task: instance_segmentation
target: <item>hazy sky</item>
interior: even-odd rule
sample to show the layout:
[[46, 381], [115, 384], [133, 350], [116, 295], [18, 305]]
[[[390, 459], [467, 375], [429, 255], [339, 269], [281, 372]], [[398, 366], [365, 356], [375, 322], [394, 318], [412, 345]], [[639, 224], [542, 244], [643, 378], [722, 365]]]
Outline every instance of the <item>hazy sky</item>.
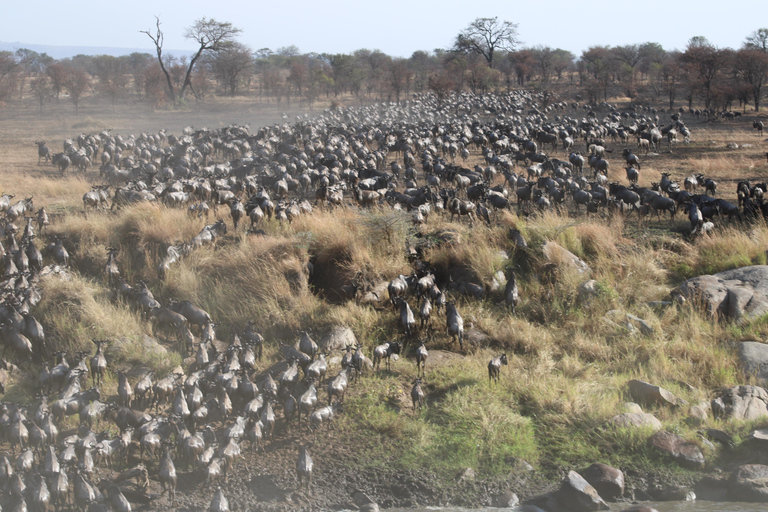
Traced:
[[567, 49], [578, 55], [591, 45], [616, 45], [657, 41], [666, 49], [682, 49], [691, 36], [703, 35], [718, 47], [738, 48], [748, 34], [761, 27], [768, 27], [768, 2], [764, 0], [742, 0], [733, 3], [709, 0], [695, 1], [606, 1], [550, 0], [534, 2], [507, 1], [409, 0], [366, 1], [362, 0], [217, 1], [205, 0], [135, 0], [123, 1], [45, 0], [33, 2], [1, 0], [0, 41], [50, 45], [152, 48], [147, 36], [138, 32], [154, 27], [154, 15], [160, 16], [166, 40], [165, 49], [192, 50], [194, 46], [182, 37], [183, 30], [197, 18], [207, 17], [230, 22], [243, 30], [240, 40], [254, 49], [297, 45], [301, 52], [348, 53], [361, 48], [378, 49], [390, 55], [408, 57], [415, 51], [448, 47], [457, 33], [476, 17], [495, 17], [519, 24], [519, 37], [526, 46], [542, 45]]

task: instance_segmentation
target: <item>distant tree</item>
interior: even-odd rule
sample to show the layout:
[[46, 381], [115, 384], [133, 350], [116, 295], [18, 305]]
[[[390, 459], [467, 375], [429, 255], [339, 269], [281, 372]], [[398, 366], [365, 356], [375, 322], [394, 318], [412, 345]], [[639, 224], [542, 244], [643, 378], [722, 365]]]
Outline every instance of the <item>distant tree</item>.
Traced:
[[23, 94], [27, 78], [40, 73], [44, 70], [45, 66], [52, 62], [53, 58], [44, 53], [41, 54], [32, 50], [24, 48], [16, 49], [15, 55], [19, 68], [18, 78], [19, 94], [19, 99], [23, 99]]
[[768, 28], [760, 28], [748, 36], [744, 44], [744, 48], [760, 50], [765, 53], [768, 53]]
[[728, 52], [715, 48], [704, 36], [697, 36], [690, 39], [687, 48], [679, 57], [679, 61], [685, 68], [689, 85], [689, 90], [697, 90], [704, 101], [705, 108], [710, 108], [712, 100], [712, 92], [716, 85], [721, 71], [726, 67]]
[[735, 53], [734, 60], [734, 70], [744, 83], [749, 86], [755, 106], [755, 111], [759, 111], [760, 107], [760, 100], [763, 86], [768, 82], [768, 53], [750, 47], [746, 47]]
[[239, 42], [235, 42], [211, 56], [210, 62], [212, 70], [215, 75], [224, 86], [230, 96], [234, 96], [238, 86], [241, 81], [253, 68], [253, 58], [251, 49], [247, 46]]
[[62, 62], [55, 62], [47, 66], [46, 71], [46, 75], [50, 78], [52, 91], [54, 94], [58, 103], [60, 94], [65, 87], [65, 83], [68, 73], [67, 67]]
[[387, 81], [393, 93], [395, 94], [396, 102], [399, 103], [402, 92], [407, 89], [411, 79], [411, 72], [405, 59], [398, 58], [391, 61], [388, 70]]
[[572, 68], [575, 58], [574, 54], [569, 51], [558, 48], [554, 50], [552, 69], [557, 76], [558, 82], [561, 79], [563, 72]]
[[0, 102], [4, 101], [10, 98], [16, 89], [16, 72], [19, 66], [16, 57], [13, 53], [6, 51], [0, 51]]
[[511, 52], [508, 56], [517, 77], [517, 84], [520, 86], [524, 86], [526, 81], [532, 74], [536, 64], [536, 60], [532, 50], [528, 49], [523, 49], [515, 52]]
[[517, 24], [507, 21], [498, 22], [498, 17], [486, 18], [476, 18], [467, 28], [466, 28], [457, 35], [452, 48], [452, 52], [463, 54], [478, 54], [484, 57], [489, 67], [494, 68], [494, 56], [497, 50], [513, 51], [519, 43], [517, 29]]
[[636, 68], [642, 60], [642, 56], [638, 44], [632, 44], [630, 45], [626, 45], [613, 47], [611, 50], [613, 58], [625, 67], [631, 83], [634, 82], [634, 76]]
[[38, 102], [41, 115], [42, 115], [43, 104], [51, 95], [50, 79], [46, 75], [40, 74], [30, 80], [30, 88]]
[[[199, 45], [197, 51], [189, 61], [179, 93], [178, 98], [184, 100], [187, 88], [191, 88], [191, 75], [195, 65], [205, 52], [216, 53], [226, 48], [234, 42], [234, 37], [242, 31], [228, 22], [219, 22], [213, 19], [202, 18], [195, 21], [193, 25], [185, 30], [184, 37], [193, 40]], [[164, 40], [164, 35], [160, 28], [160, 20], [156, 16], [156, 29], [154, 34], [149, 30], [143, 31], [155, 44], [159, 64], [166, 78], [168, 89], [168, 93], [172, 102], [176, 103], [177, 95], [169, 72], [165, 66], [162, 51]]]
[[450, 73], [444, 70], [442, 70], [429, 76], [428, 81], [428, 87], [435, 95], [440, 107], [454, 88], [454, 81]]
[[79, 106], [83, 95], [90, 86], [90, 78], [86, 70], [78, 66], [70, 65], [68, 71], [67, 76], [64, 82], [64, 86], [68, 93], [70, 98], [75, 107], [76, 115], [79, 115]]
[[638, 49], [640, 60], [638, 67], [639, 71], [644, 75], [648, 75], [651, 68], [654, 64], [661, 65], [669, 60], [668, 54], [660, 44], [652, 42], [648, 42], [640, 45]]
[[541, 82], [545, 84], [549, 82], [555, 63], [555, 50], [550, 47], [538, 45], [532, 49], [533, 55], [535, 59]]
[[144, 91], [144, 86], [143, 79], [145, 71], [152, 63], [152, 55], [145, 53], [134, 52], [127, 57], [128, 67], [130, 71], [132, 78], [134, 92], [141, 98]]
[[156, 62], [144, 69], [142, 74], [143, 94], [145, 99], [155, 108], [159, 106], [164, 102], [166, 94], [165, 93], [168, 89], [163, 85], [167, 77], [157, 62]]
[[128, 83], [128, 76], [129, 62], [127, 58], [110, 56], [111, 55], [101, 55], [94, 58], [94, 73], [98, 80], [100, 89], [110, 100], [114, 109], [117, 99]]

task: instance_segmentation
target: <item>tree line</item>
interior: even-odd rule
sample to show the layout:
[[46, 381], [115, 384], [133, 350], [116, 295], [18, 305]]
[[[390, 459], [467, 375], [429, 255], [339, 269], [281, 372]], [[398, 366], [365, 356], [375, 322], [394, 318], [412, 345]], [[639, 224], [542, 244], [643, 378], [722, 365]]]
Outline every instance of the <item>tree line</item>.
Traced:
[[594, 103], [621, 96], [638, 103], [698, 104], [718, 110], [750, 107], [759, 112], [764, 85], [768, 79], [768, 28], [761, 28], [748, 35], [740, 49], [718, 48], [702, 36], [692, 37], [683, 50], [668, 50], [653, 42], [615, 46], [592, 46], [577, 56], [566, 50], [544, 46], [524, 47], [517, 38], [517, 24], [492, 18], [477, 18], [458, 34], [449, 48], [415, 52], [408, 58], [390, 56], [378, 50], [360, 49], [350, 53], [303, 53], [295, 46], [253, 49], [236, 39], [241, 31], [230, 23], [203, 18], [189, 27], [183, 35], [197, 45], [197, 50], [182, 58], [162, 51], [164, 36], [159, 18], [154, 29], [143, 31], [154, 43], [157, 54], [137, 53], [119, 57], [104, 55], [79, 55], [61, 60], [27, 49], [0, 52], [0, 104], [34, 96], [42, 112], [46, 103], [66, 97], [78, 112], [84, 97], [94, 97], [111, 103], [142, 101], [154, 107], [176, 106], [190, 100], [205, 101], [210, 95], [247, 95], [259, 101], [286, 104], [294, 102], [311, 107], [318, 99], [354, 98], [360, 101], [400, 101], [416, 92], [433, 91], [440, 100], [453, 93], [469, 90], [478, 93], [524, 87]]

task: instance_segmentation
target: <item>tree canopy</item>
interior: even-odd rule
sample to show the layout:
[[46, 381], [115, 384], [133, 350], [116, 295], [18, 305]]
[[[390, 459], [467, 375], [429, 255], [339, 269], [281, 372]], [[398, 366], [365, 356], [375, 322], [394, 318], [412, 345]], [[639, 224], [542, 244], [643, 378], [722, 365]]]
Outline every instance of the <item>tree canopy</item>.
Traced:
[[486, 18], [481, 18], [476, 19], [466, 28], [458, 34], [452, 48], [452, 52], [465, 54], [469, 53], [482, 55], [487, 62], [489, 67], [493, 68], [495, 53], [499, 50], [513, 51], [519, 43], [517, 29], [517, 24], [507, 21], [499, 22], [498, 17]]

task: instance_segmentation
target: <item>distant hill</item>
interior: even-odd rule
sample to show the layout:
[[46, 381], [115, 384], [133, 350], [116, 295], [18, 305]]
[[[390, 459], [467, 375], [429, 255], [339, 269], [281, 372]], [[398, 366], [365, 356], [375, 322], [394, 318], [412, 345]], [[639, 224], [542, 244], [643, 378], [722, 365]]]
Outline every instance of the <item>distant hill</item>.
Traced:
[[[43, 45], [15, 42], [0, 42], [0, 51], [15, 51], [20, 48], [24, 48], [32, 50], [39, 53], [45, 53], [54, 58], [59, 59], [73, 57], [77, 55], [106, 55], [119, 56], [128, 55], [135, 52], [155, 55], [155, 50], [150, 48], [129, 48], [107, 47], [73, 46], [65, 46]], [[164, 53], [173, 55], [177, 57], [190, 56], [194, 52], [179, 50], [164, 50]]]

